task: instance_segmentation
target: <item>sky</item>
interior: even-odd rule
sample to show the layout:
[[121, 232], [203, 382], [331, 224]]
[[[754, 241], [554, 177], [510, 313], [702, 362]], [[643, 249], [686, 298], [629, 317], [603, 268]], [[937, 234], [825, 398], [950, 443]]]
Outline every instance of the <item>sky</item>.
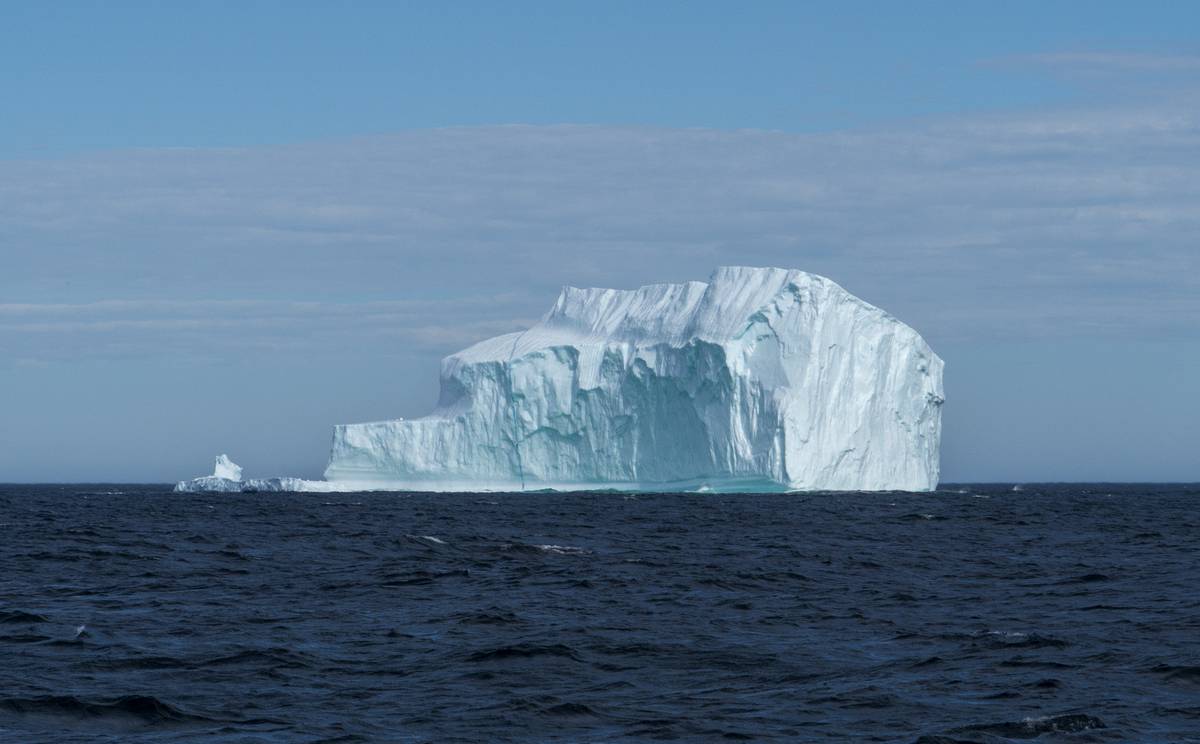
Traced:
[[679, 3], [7, 3], [0, 31], [0, 482], [168, 482], [210, 472], [213, 455], [225, 451], [252, 476], [321, 474], [334, 424], [424, 414], [436, 401], [439, 358], [482, 338], [528, 326], [550, 307], [561, 285], [622, 287], [706, 277], [718, 265], [772, 265], [818, 272], [914, 326], [945, 361], [943, 481], [1199, 481], [1200, 463], [1200, 4], [1045, 2]]

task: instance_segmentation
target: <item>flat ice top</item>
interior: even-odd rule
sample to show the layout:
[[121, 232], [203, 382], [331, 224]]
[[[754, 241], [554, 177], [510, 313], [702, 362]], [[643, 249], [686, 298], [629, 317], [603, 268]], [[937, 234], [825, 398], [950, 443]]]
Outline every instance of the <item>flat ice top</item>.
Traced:
[[884, 315], [883, 311], [861, 301], [829, 279], [795, 269], [736, 267], [717, 267], [707, 283], [696, 281], [647, 285], [633, 290], [564, 287], [551, 310], [531, 329], [487, 339], [453, 355], [450, 359], [458, 363], [508, 360], [532, 351], [558, 345], [612, 342], [682, 344], [694, 338], [715, 342], [728, 341], [744, 329], [750, 317], [792, 284], [800, 291], [815, 291], [838, 295], [838, 300], [854, 302]]

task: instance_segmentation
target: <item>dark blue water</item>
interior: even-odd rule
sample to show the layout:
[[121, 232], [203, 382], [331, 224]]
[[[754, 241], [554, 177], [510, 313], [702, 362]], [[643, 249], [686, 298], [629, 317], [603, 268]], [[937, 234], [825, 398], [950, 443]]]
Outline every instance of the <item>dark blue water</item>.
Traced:
[[1095, 486], [957, 487], [933, 494], [754, 495], [462, 495], [348, 494], [176, 495], [148, 487], [0, 486], [0, 742], [712, 741], [1051, 742], [1200, 742], [1200, 486]]

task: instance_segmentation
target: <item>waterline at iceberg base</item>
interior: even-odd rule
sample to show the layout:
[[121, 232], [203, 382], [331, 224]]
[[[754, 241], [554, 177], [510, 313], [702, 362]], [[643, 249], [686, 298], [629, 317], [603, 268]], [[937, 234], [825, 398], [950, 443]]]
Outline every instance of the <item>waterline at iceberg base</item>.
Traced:
[[422, 418], [336, 426], [325, 482], [278, 479], [248, 482], [271, 486], [277, 481], [296, 490], [368, 490], [479, 491], [620, 489], [646, 491], [695, 490], [729, 491], [932, 490], [938, 485], [943, 362], [913, 329], [825, 278], [800, 271], [771, 268], [722, 267], [706, 282], [649, 285], [635, 290], [565, 288], [548, 314], [531, 329], [482, 341], [442, 360], [440, 400], [434, 412]]

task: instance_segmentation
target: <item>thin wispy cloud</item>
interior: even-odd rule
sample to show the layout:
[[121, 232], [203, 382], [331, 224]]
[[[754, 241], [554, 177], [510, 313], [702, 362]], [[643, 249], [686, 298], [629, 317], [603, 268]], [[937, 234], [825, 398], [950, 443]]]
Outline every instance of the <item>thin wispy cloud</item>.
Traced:
[[[1200, 227], [1200, 108], [1170, 102], [939, 119], [880, 130], [821, 134], [571, 126], [451, 128], [330, 142], [243, 149], [134, 150], [55, 160], [6, 162], [0, 172], [0, 234], [8, 247], [0, 310], [0, 339], [22, 357], [95, 353], [89, 335], [123, 332], [130, 347], [151, 354], [236, 343], [303, 348], [306, 336], [329, 331], [336, 347], [385, 330], [439, 354], [542, 313], [561, 284], [631, 286], [652, 281], [702, 278], [717, 264], [767, 264], [799, 267], [825, 274], [909, 321], [934, 341], [1104, 334], [1165, 335], [1195, 332], [1200, 321], [1200, 277], [1195, 239]], [[169, 328], [181, 334], [163, 347], [157, 331]], [[79, 343], [61, 345], [67, 333], [80, 334]]]
[[1043, 66], [1049, 68], [1143, 72], [1200, 72], [1200, 54], [1174, 54], [1096, 51], [1071, 51], [1030, 54], [1005, 58], [1005, 62]]
[[0, 303], [0, 346], [18, 363], [65, 361], [78, 357], [113, 358], [156, 356], [219, 358], [233, 354], [312, 353], [315, 348], [326, 354], [346, 354], [365, 348], [382, 357], [442, 352], [448, 344], [466, 345], [480, 338], [516, 330], [534, 322], [534, 317], [521, 317], [516, 310], [524, 298], [509, 293], [481, 297], [418, 301], [322, 302], [234, 300], [142, 300], [81, 303]]

